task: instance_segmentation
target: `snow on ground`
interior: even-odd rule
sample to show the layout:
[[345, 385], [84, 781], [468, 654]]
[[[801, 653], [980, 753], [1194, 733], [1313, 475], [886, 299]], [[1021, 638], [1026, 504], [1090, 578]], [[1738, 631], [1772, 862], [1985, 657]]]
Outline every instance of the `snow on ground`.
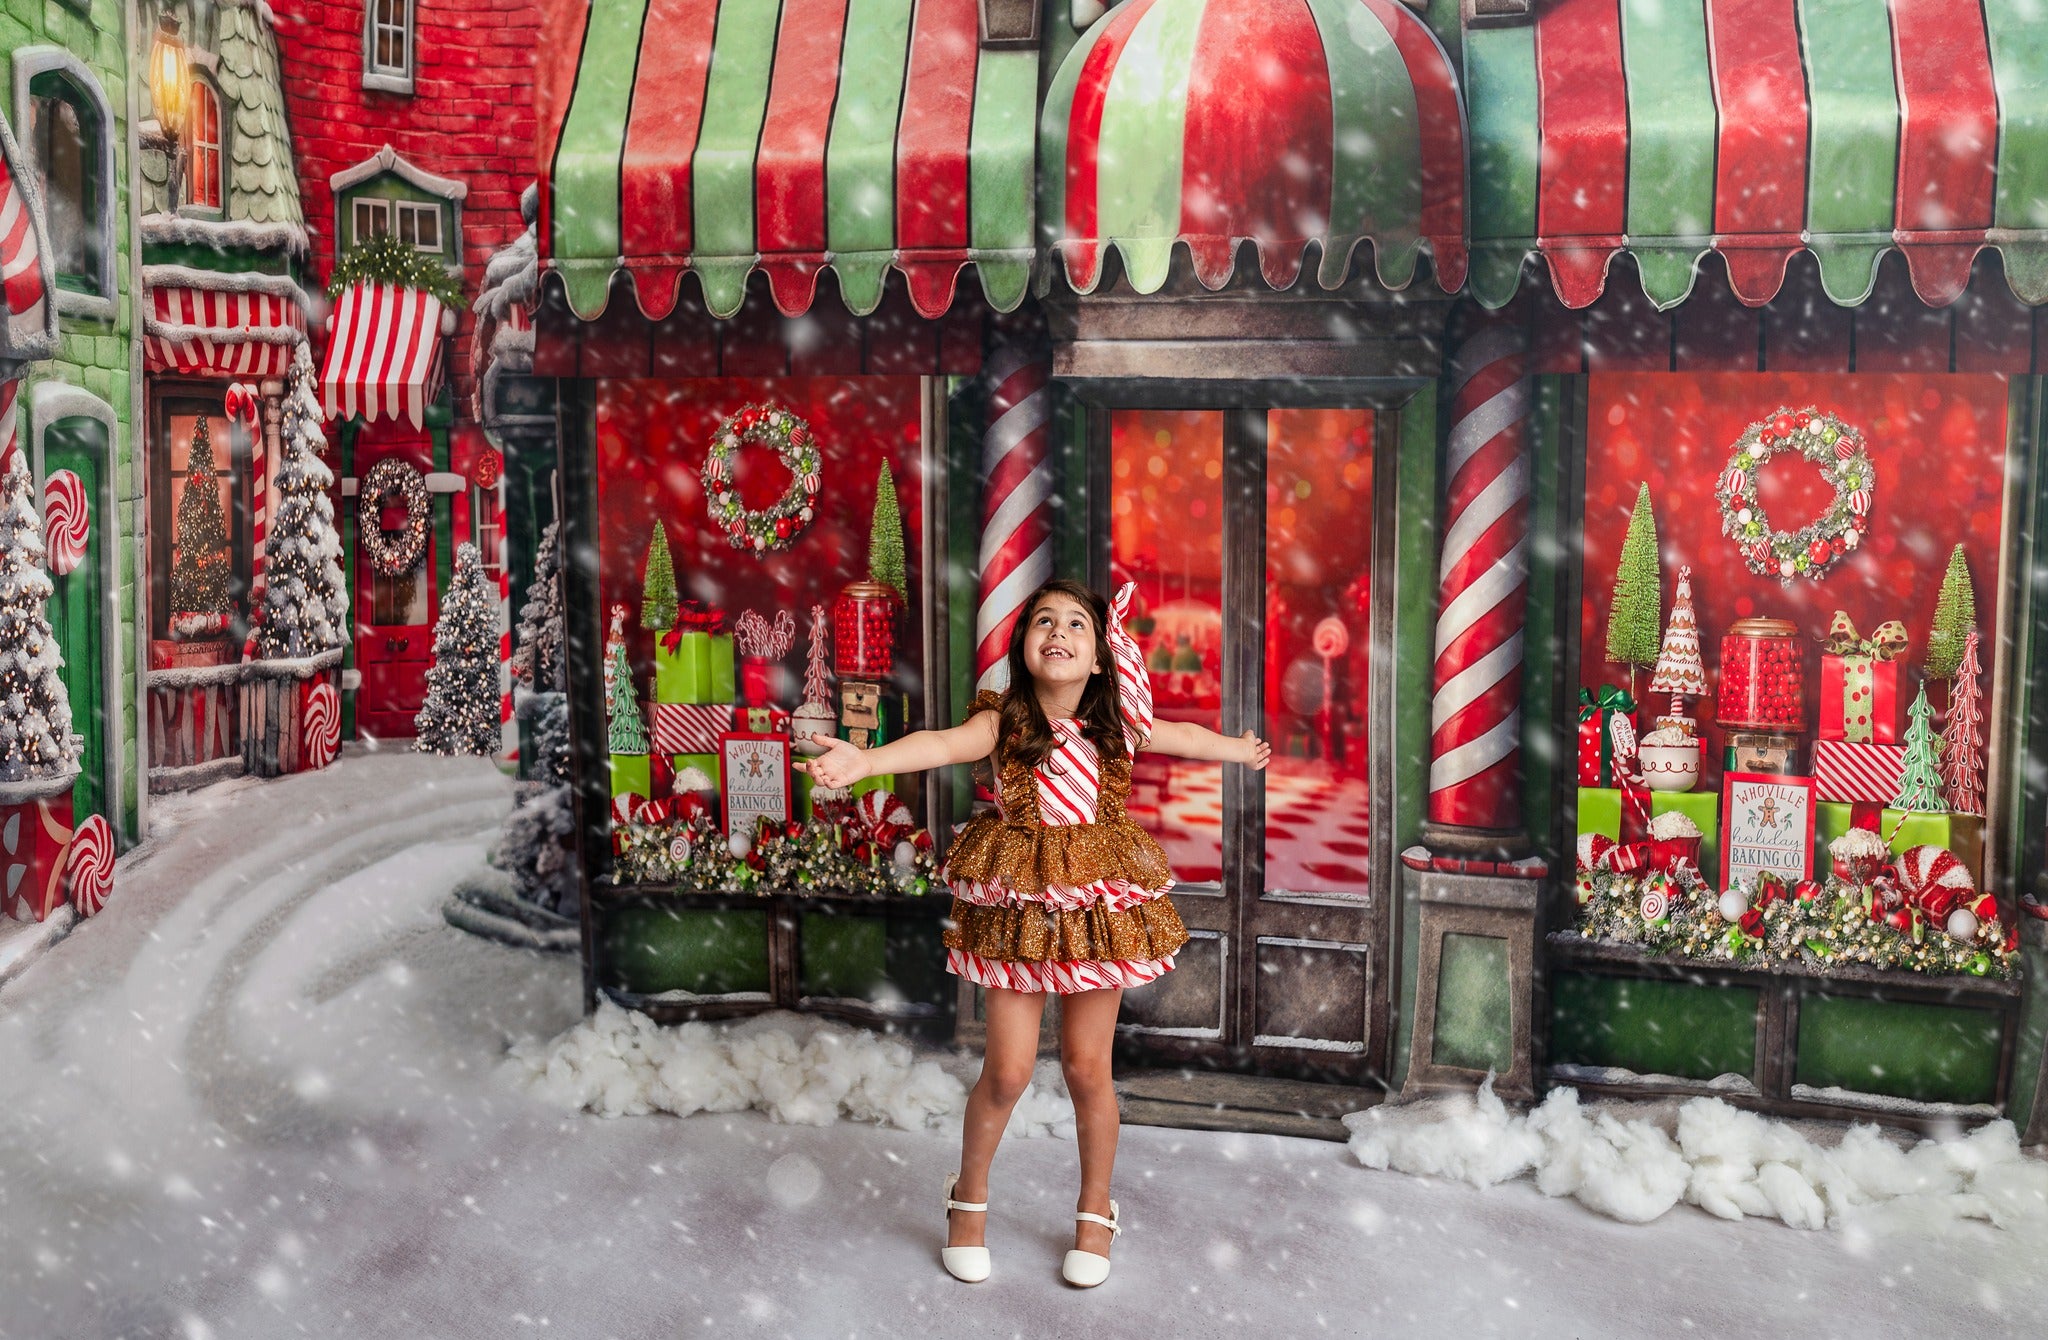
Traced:
[[[1375, 1171], [1337, 1142], [1126, 1127], [1114, 1186], [1127, 1226], [1108, 1285], [1078, 1292], [1058, 1282], [1077, 1176], [1071, 1139], [1006, 1141], [992, 1178], [994, 1278], [961, 1286], [939, 1268], [941, 1181], [958, 1154], [948, 1084], [972, 1076], [972, 1058], [912, 1057], [787, 1016], [686, 1037], [606, 1016], [581, 1026], [575, 959], [508, 948], [451, 929], [439, 914], [448, 887], [478, 864], [511, 789], [486, 763], [351, 754], [324, 775], [223, 784], [158, 807], [159, 835], [122, 865], [114, 901], [0, 990], [0, 1337], [131, 1337], [882, 1336], [1250, 1337], [1397, 1333], [1631, 1336], [1658, 1331], [1800, 1335], [2030, 1334], [2048, 1307], [2048, 1229], [1871, 1217], [1812, 1234], [1758, 1218], [1726, 1223], [1684, 1203], [1644, 1225], [1625, 1224], [1516, 1180], [1481, 1191], [1453, 1179]], [[714, 1103], [748, 1110], [603, 1118], [564, 1106], [635, 1087], [686, 1052], [732, 1061], [748, 1040], [764, 1061]], [[682, 1108], [689, 1068], [661, 1080]], [[917, 1086], [890, 1086], [931, 1059]]]

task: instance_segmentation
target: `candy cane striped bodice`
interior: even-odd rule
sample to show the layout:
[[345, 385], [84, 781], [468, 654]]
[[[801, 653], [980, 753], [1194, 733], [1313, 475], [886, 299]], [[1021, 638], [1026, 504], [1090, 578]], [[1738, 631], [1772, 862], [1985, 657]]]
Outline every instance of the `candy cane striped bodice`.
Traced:
[[[1077, 720], [1055, 719], [1049, 721], [1058, 744], [1032, 774], [1040, 821], [1053, 826], [1091, 823], [1096, 821], [1100, 788], [1099, 754]], [[1005, 810], [1005, 819], [1013, 817]]]

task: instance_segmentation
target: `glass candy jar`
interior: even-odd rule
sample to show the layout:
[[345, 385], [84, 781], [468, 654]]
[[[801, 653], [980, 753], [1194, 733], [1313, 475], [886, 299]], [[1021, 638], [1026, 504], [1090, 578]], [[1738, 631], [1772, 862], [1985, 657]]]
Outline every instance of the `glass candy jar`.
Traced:
[[1747, 617], [1732, 624], [1721, 639], [1717, 721], [1723, 728], [1799, 731], [1804, 725], [1803, 651], [1795, 624], [1785, 620]]
[[897, 606], [896, 594], [888, 585], [862, 580], [846, 586], [834, 602], [834, 669], [840, 679], [885, 680], [891, 675], [895, 649]]

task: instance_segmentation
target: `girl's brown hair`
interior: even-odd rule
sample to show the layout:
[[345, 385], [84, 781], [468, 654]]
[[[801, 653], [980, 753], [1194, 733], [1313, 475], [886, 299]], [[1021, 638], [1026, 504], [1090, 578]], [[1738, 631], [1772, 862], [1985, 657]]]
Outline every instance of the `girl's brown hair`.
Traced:
[[1036, 696], [1025, 660], [1025, 641], [1041, 600], [1053, 596], [1069, 597], [1089, 612], [1096, 643], [1096, 662], [1075, 715], [1102, 758], [1121, 757], [1126, 751], [1117, 678], [1107, 632], [1108, 604], [1102, 596], [1077, 582], [1057, 578], [1042, 585], [1029, 596], [1011, 631], [1007, 655], [1010, 682], [1001, 702], [998, 755], [1035, 769], [1057, 747], [1052, 728]]

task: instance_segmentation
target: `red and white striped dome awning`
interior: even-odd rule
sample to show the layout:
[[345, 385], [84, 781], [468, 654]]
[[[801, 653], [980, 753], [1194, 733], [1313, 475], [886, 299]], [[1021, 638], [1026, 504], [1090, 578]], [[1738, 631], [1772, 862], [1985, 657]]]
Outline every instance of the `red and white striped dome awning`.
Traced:
[[289, 277], [251, 273], [214, 273], [169, 266], [145, 266], [144, 278], [151, 304], [144, 325], [145, 364], [150, 371], [214, 377], [257, 378], [282, 377], [291, 364], [294, 351], [307, 337], [302, 292]]
[[330, 418], [407, 419], [415, 428], [422, 427], [425, 407], [436, 397], [444, 374], [441, 330], [444, 307], [436, 297], [416, 289], [385, 284], [357, 284], [344, 291], [336, 301], [321, 378], [322, 405]]

